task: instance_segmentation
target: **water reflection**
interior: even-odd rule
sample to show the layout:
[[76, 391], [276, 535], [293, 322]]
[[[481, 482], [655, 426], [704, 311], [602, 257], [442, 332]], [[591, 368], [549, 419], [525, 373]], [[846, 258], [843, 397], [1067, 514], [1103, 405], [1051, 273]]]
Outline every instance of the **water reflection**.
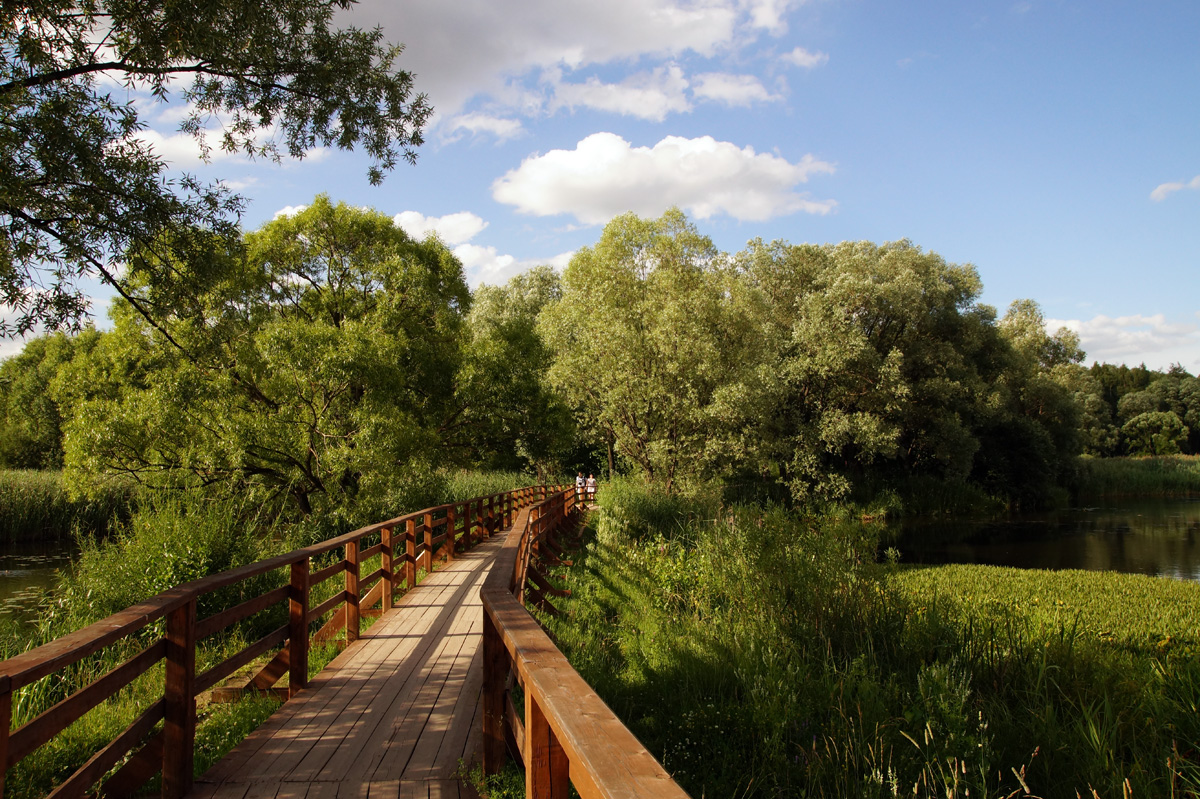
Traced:
[[11, 546], [0, 550], [0, 616], [29, 621], [36, 612], [40, 602], [54, 586], [59, 571], [69, 567], [74, 556], [73, 547], [56, 542], [52, 547], [39, 545]]
[[1027, 568], [1109, 570], [1200, 581], [1200, 500], [1129, 500], [1106, 507], [1089, 507], [1035, 515], [1025, 515], [1002, 521], [975, 522], [967, 521], [907, 522], [893, 532], [904, 563], [977, 563]]

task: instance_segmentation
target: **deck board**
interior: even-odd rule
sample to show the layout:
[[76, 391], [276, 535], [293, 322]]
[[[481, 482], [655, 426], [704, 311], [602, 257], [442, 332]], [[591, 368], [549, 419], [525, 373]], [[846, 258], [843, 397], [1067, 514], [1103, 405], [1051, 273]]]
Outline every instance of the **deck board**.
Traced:
[[[482, 743], [480, 724], [482, 681], [482, 607], [478, 592], [508, 531], [486, 540], [428, 575], [419, 586], [408, 592], [357, 641], [349, 646], [300, 692], [197, 781], [190, 797], [205, 799], [417, 799], [474, 797], [474, 791], [458, 779], [459, 764], [476, 762]], [[515, 514], [513, 529], [523, 529], [528, 509]]]

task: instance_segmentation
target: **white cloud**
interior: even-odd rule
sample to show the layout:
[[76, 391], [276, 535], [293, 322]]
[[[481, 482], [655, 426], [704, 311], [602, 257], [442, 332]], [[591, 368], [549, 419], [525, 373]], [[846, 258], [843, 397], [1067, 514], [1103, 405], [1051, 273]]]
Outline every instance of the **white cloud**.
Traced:
[[430, 233], [436, 233], [441, 240], [451, 246], [464, 244], [488, 226], [487, 222], [475, 214], [465, 211], [438, 217], [428, 217], [416, 211], [404, 211], [394, 216], [394, 223], [411, 236], [421, 241]]
[[411, 0], [400, 5], [386, 0], [363, 0], [344, 13], [348, 22], [363, 27], [381, 25], [388, 40], [406, 43], [398, 65], [415, 73], [416, 83], [447, 121], [456, 117], [473, 99], [500, 98], [516, 83], [539, 79], [543, 72], [651, 59], [670, 60], [693, 54], [704, 58], [733, 53], [749, 45], [764, 31], [775, 35], [786, 30], [786, 15], [796, 0], [611, 0], [603, 4], [587, 0], [528, 0], [520, 3], [448, 2], [441, 0]]
[[535, 260], [518, 260], [513, 255], [499, 254], [495, 247], [463, 244], [454, 248], [454, 253], [463, 264], [468, 284], [473, 288], [485, 283], [495, 285], [502, 285], [515, 275], [539, 265], [548, 264], [561, 271], [574, 253], [568, 252], [557, 255], [549, 259]]
[[795, 66], [802, 68], [809, 69], [817, 67], [827, 63], [829, 58], [827, 54], [823, 52], [812, 52], [799, 45], [790, 52], [780, 57], [785, 61]]
[[613, 133], [595, 133], [580, 141], [574, 150], [555, 150], [528, 158], [493, 183], [493, 199], [516, 207], [519, 211], [540, 216], [570, 213], [585, 224], [600, 224], [627, 210], [646, 216], [657, 216], [670, 206], [679, 206], [701, 219], [723, 213], [739, 220], [759, 221], [796, 212], [826, 214], [837, 204], [832, 200], [812, 200], [794, 189], [814, 174], [833, 173], [834, 166], [808, 155], [795, 164], [777, 155], [760, 153], [706, 136], [694, 139], [666, 137], [653, 147], [634, 147]]
[[551, 110], [565, 107], [572, 110], [582, 107], [660, 122], [671, 112], [685, 112], [691, 109], [685, 94], [688, 82], [679, 66], [672, 64], [651, 71], [634, 74], [618, 84], [604, 83], [593, 77], [582, 83], [561, 82], [552, 78], [554, 98], [551, 105]]
[[1150, 194], [1150, 198], [1156, 202], [1160, 202], [1164, 200], [1171, 194], [1184, 189], [1200, 189], [1200, 175], [1198, 175], [1188, 182], [1170, 182], [1161, 184], [1154, 189]]
[[745, 5], [749, 13], [751, 26], [766, 30], [773, 35], [781, 35], [787, 31], [787, 25], [784, 18], [787, 12], [794, 6], [798, 4], [792, 0], [749, 0]]
[[472, 134], [488, 133], [502, 141], [515, 137], [523, 131], [522, 123], [518, 120], [494, 116], [482, 113], [468, 113], [451, 118], [445, 122], [445, 126], [452, 134], [462, 130]]
[[725, 73], [705, 73], [696, 76], [693, 94], [699, 99], [720, 102], [730, 106], [749, 106], [756, 102], [767, 102], [781, 100], [781, 96], [771, 94], [755, 76], [742, 74], [738, 75]]
[[1164, 314], [1149, 315], [1136, 314], [1118, 317], [1099, 315], [1087, 320], [1047, 320], [1046, 325], [1050, 331], [1064, 326], [1077, 333], [1089, 361], [1135, 364], [1144, 363], [1151, 368], [1166, 368], [1173, 363], [1180, 363], [1193, 372], [1200, 366], [1200, 325], [1193, 322], [1169, 321]]
[[309, 206], [305, 205], [289, 205], [276, 211], [272, 219], [277, 219], [294, 216], [304, 211]]

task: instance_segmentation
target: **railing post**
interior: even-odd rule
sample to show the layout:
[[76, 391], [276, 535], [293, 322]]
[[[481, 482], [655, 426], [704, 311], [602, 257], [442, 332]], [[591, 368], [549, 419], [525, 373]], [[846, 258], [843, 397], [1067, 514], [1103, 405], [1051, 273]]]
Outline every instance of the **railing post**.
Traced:
[[423, 555], [424, 567], [427, 575], [432, 572], [433, 527], [432, 522], [433, 522], [432, 513], [424, 513], [424, 541], [425, 547]]
[[385, 612], [393, 608], [393, 594], [395, 581], [393, 561], [392, 526], [381, 529], [381, 566], [383, 570], [383, 589], [381, 610]]
[[505, 691], [508, 668], [508, 652], [491, 616], [485, 610], [483, 621], [483, 708], [483, 770], [486, 775], [496, 774], [502, 769], [506, 757], [505, 718]]
[[457, 519], [456, 506], [452, 503], [447, 507], [446, 526], [446, 539], [445, 546], [448, 561], [453, 561], [455, 556], [455, 541], [456, 535], [455, 530]]
[[486, 535], [489, 539], [496, 530], [495, 495], [491, 495], [487, 500], [486, 522], [485, 523]]
[[567, 799], [569, 787], [569, 761], [566, 754], [533, 694], [527, 687], [526, 693], [525, 714], [526, 743], [525, 747], [526, 769], [526, 799]]
[[194, 695], [195, 675], [195, 650], [196, 598], [192, 597], [180, 607], [170, 612], [166, 617], [164, 699], [163, 755], [161, 796], [165, 799], [180, 799], [191, 790], [193, 782], [195, 729], [196, 720]]
[[416, 586], [416, 536], [415, 529], [416, 523], [415, 518], [410, 517], [407, 521], [405, 535], [405, 575], [406, 587], [409, 591]]
[[11, 679], [7, 676], [0, 678], [0, 731], [0, 799], [4, 796], [5, 777], [8, 755], [12, 702]]
[[308, 686], [308, 646], [309, 642], [307, 617], [309, 601], [309, 561], [307, 556], [292, 564], [290, 579], [289, 604], [289, 698], [295, 697], [300, 690]]
[[356, 539], [345, 544], [345, 558], [347, 563], [345, 575], [345, 589], [347, 593], [345, 619], [345, 631], [347, 643], [357, 641], [359, 637], [360, 621], [360, 593], [359, 589], [360, 567], [360, 541]]

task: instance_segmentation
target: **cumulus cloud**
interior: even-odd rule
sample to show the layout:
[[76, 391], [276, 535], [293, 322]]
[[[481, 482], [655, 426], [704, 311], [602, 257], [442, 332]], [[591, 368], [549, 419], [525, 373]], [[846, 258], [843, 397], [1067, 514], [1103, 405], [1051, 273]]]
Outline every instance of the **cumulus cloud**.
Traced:
[[767, 102], [781, 100], [781, 96], [771, 94], [755, 76], [742, 74], [714, 73], [705, 73], [696, 76], [693, 92], [698, 99], [720, 102], [729, 106], [749, 106], [756, 102]]
[[1065, 327], [1077, 333], [1089, 360], [1136, 365], [1142, 362], [1152, 368], [1165, 368], [1172, 363], [1181, 363], [1193, 371], [1200, 363], [1200, 325], [1193, 322], [1170, 321], [1164, 314], [1149, 315], [1135, 314], [1126, 316], [1114, 317], [1099, 315], [1087, 320], [1070, 319], [1066, 320], [1048, 319], [1046, 325], [1049, 330]]
[[303, 205], [292, 205], [286, 206], [276, 211], [273, 216], [273, 219], [277, 219], [294, 216], [304, 211], [309, 206], [301, 204]]
[[429, 217], [415, 211], [404, 211], [394, 216], [394, 223], [414, 238], [421, 240], [431, 233], [436, 233], [441, 240], [451, 246], [464, 244], [487, 227], [488, 223], [478, 216], [469, 212], [460, 212], [437, 217]]
[[539, 265], [548, 264], [561, 271], [574, 253], [569, 251], [544, 260], [518, 260], [513, 255], [499, 254], [495, 247], [470, 244], [464, 244], [454, 248], [454, 253], [463, 264], [468, 284], [473, 288], [481, 284], [502, 285], [514, 276]]
[[827, 54], [823, 52], [812, 52], [799, 45], [790, 52], [782, 56], [781, 59], [786, 62], [798, 67], [808, 69], [814, 68], [827, 63], [829, 58]]
[[494, 116], [482, 113], [468, 113], [451, 118], [444, 124], [451, 134], [463, 131], [472, 134], [487, 133], [502, 141], [515, 137], [523, 131], [522, 123], [518, 120]]
[[807, 155], [795, 164], [777, 155], [760, 153], [706, 136], [694, 139], [670, 136], [652, 147], [636, 147], [613, 133], [596, 133], [579, 142], [574, 150], [555, 150], [531, 157], [492, 183], [493, 199], [516, 207], [521, 212], [541, 216], [569, 213], [585, 224], [600, 224], [627, 210], [646, 216], [657, 216], [670, 206], [679, 206], [702, 220], [722, 213], [739, 220], [760, 221], [796, 212], [827, 214], [835, 205], [834, 200], [814, 200], [794, 190], [812, 175], [833, 173], [835, 166]]
[[411, 0], [400, 5], [384, 0], [362, 0], [343, 13], [345, 21], [366, 28], [381, 25], [387, 38], [407, 45], [398, 65], [415, 73], [418, 85], [447, 121], [454, 118], [474, 99], [502, 97], [514, 84], [540, 80], [544, 72], [559, 70], [576, 71], [590, 66], [633, 62], [647, 58], [671, 61], [690, 53], [704, 58], [733, 53], [751, 43], [764, 32], [775, 36], [786, 30], [786, 16], [797, 0], [611, 0], [603, 4], [585, 0], [530, 0], [520, 3], [448, 3], [443, 0]]
[[691, 109], [685, 93], [688, 82], [679, 66], [672, 64], [632, 75], [620, 83], [604, 83], [593, 77], [582, 83], [552, 81], [554, 98], [550, 110], [566, 107], [571, 110], [581, 107], [661, 122], [672, 112], [685, 112]]
[[1150, 197], [1154, 202], [1160, 202], [1164, 200], [1171, 194], [1184, 189], [1200, 189], [1200, 175], [1197, 176], [1186, 182], [1171, 182], [1160, 184], [1151, 192]]

